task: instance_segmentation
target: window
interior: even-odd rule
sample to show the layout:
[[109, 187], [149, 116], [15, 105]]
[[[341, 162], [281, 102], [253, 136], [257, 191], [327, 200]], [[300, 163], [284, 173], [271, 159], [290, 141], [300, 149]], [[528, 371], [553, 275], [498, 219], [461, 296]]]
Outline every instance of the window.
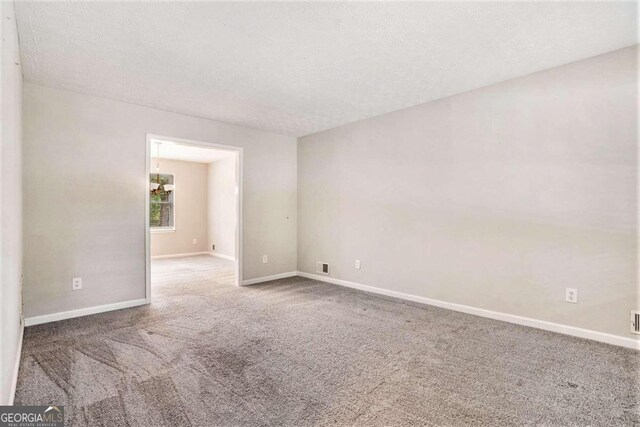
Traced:
[[[171, 231], [175, 230], [175, 208], [174, 204], [175, 190], [168, 192], [161, 192], [157, 194], [150, 194], [150, 226], [153, 231], [160, 231], [164, 230]], [[162, 184], [162, 186], [169, 185], [174, 185], [174, 176], [171, 174], [150, 174], [150, 183]]]

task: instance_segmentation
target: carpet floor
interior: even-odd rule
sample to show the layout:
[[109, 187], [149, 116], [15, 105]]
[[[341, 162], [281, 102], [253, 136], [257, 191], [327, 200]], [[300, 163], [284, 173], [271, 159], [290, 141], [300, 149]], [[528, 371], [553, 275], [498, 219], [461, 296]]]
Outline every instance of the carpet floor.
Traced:
[[26, 328], [16, 398], [16, 405], [64, 405], [69, 426], [250, 426], [357, 425], [361, 426], [456, 425], [595, 425], [640, 425], [640, 352], [437, 308], [399, 301], [298, 277], [240, 288], [233, 286], [232, 263], [207, 256], [153, 261], [153, 304]]

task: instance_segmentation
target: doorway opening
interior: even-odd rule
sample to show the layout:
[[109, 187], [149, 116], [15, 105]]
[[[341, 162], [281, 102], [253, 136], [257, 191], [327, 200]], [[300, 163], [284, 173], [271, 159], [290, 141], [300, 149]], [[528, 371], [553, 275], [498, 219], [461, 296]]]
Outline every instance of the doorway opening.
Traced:
[[146, 235], [146, 301], [150, 304], [152, 292], [163, 292], [163, 286], [183, 286], [198, 282], [200, 286], [234, 285], [239, 286], [242, 282], [242, 148], [170, 137], [148, 134], [146, 140], [146, 207], [145, 211]]

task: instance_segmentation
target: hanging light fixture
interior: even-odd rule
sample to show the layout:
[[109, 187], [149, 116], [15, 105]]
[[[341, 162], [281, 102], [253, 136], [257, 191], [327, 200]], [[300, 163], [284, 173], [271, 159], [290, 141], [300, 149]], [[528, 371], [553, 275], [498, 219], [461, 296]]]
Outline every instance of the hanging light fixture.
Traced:
[[156, 173], [155, 183], [153, 180], [150, 184], [150, 195], [158, 195], [162, 196], [171, 194], [175, 187], [173, 184], [162, 184], [160, 177], [160, 147], [161, 143], [157, 142]]

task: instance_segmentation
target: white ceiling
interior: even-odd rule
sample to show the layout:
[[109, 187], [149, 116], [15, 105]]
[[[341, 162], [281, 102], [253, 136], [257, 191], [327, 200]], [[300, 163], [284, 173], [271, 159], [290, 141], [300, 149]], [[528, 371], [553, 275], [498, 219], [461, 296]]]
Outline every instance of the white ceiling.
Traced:
[[638, 43], [636, 2], [324, 2], [305, 3], [227, 2], [17, 2], [16, 8], [25, 80], [177, 112], [300, 137], [342, 124], [396, 110], [632, 45]]
[[[196, 146], [179, 144], [167, 141], [155, 140], [151, 140], [151, 156], [154, 158], [179, 160], [192, 162], [205, 163], [209, 163], [234, 156], [236, 152], [206, 148]], [[160, 142], [160, 147], [156, 144]], [[158, 147], [160, 150], [158, 153]]]

